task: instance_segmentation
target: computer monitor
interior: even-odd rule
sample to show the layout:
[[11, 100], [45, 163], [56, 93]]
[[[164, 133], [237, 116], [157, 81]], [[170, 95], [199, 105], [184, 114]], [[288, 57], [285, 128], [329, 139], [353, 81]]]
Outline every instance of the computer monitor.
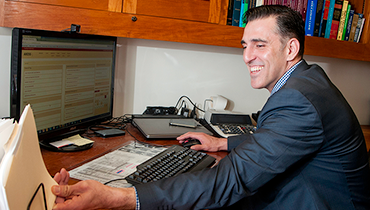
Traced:
[[[117, 37], [112, 37], [66, 32], [59, 32], [19, 28], [14, 28], [12, 32], [11, 67], [11, 117], [18, 120], [25, 106], [29, 103], [33, 110], [40, 143], [48, 148], [50, 141], [55, 141], [65, 134], [78, 132], [93, 124], [112, 118], [113, 105], [115, 54]], [[74, 146], [57, 149], [52, 146], [48, 149], [60, 151], [74, 151], [89, 148]]]

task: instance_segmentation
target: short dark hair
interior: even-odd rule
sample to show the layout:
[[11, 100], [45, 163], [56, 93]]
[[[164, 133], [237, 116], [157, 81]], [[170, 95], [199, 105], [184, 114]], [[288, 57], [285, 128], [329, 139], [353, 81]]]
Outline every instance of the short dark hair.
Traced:
[[300, 49], [298, 53], [299, 56], [303, 57], [304, 52], [305, 32], [305, 25], [303, 20], [301, 14], [286, 6], [278, 5], [264, 5], [250, 9], [244, 14], [243, 18], [243, 22], [246, 24], [251, 21], [258, 19], [261, 19], [271, 17], [276, 17], [277, 27], [278, 32], [281, 37], [290, 39], [291, 38], [295, 38], [299, 41], [300, 45]]

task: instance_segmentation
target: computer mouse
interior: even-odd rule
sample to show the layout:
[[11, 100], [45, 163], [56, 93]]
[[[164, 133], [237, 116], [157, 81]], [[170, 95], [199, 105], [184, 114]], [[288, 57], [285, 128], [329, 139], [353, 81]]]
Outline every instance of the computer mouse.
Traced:
[[182, 144], [184, 148], [185, 147], [190, 148], [191, 146], [201, 144], [201, 142], [199, 140], [195, 139], [187, 139], [189, 140], [185, 140]]

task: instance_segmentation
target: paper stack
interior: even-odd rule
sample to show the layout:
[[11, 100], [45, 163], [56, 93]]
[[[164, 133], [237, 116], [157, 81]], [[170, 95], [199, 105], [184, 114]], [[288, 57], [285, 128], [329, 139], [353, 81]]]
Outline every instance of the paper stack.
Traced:
[[31, 107], [28, 104], [25, 108], [20, 118], [19, 123], [14, 122], [10, 119], [0, 121], [0, 208], [2, 210], [35, 209], [39, 210], [44, 209], [52, 209], [56, 197], [51, 192], [51, 186], [57, 184], [48, 172], [43, 161], [39, 145], [35, 122]]

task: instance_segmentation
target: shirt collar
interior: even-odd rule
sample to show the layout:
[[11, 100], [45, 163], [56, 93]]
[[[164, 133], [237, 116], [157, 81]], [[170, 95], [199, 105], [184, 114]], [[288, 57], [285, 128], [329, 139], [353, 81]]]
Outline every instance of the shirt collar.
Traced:
[[294, 65], [287, 71], [284, 74], [278, 81], [275, 85], [271, 92], [270, 96], [277, 92], [286, 82], [289, 78], [291, 74], [297, 67], [302, 61], [301, 59], [299, 62], [298, 62]]

